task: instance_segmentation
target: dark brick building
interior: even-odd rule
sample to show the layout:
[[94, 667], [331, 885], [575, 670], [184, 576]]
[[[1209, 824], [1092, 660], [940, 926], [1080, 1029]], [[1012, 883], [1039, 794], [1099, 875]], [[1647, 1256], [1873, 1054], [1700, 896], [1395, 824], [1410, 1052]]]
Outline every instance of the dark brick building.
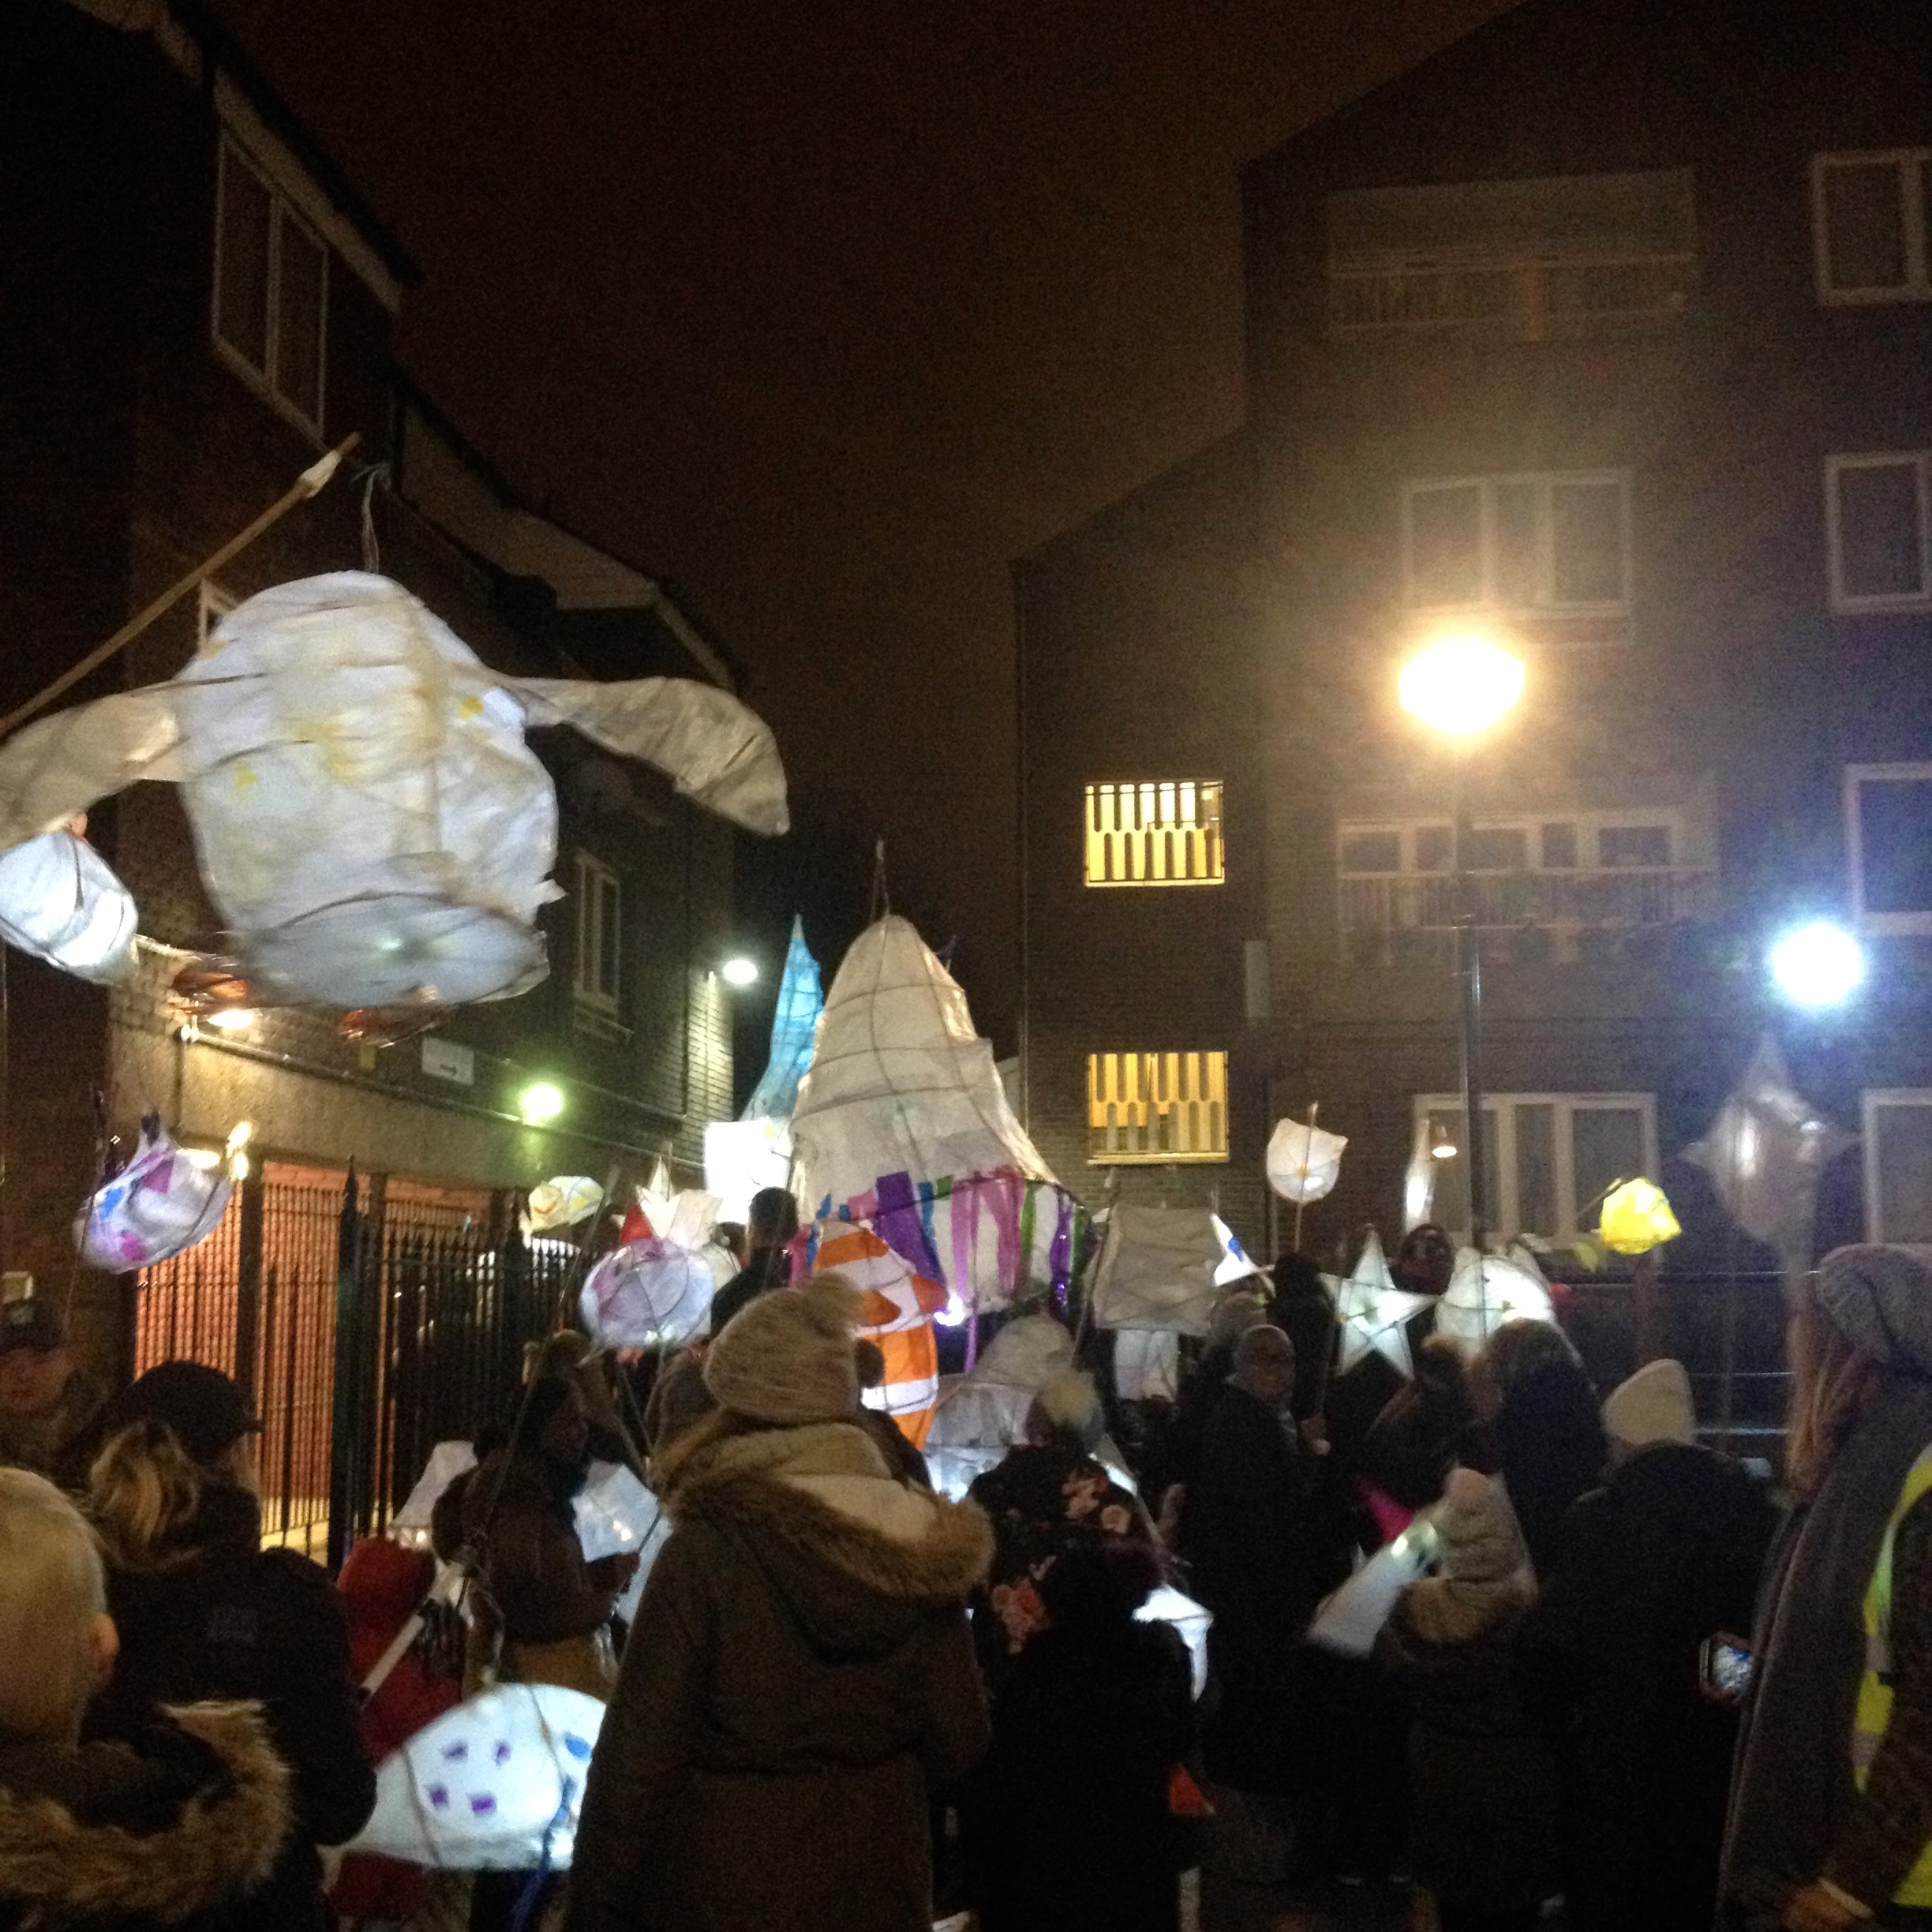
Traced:
[[[1820, 1235], [1932, 1239], [1932, 39], [1916, 1], [1531, 0], [1255, 163], [1245, 174], [1249, 402], [1244, 429], [1019, 566], [1024, 812], [1025, 1076], [1030, 1129], [1063, 1174], [1110, 1163], [1137, 1195], [1221, 1201], [1242, 1234], [1263, 1239], [1260, 1163], [1271, 1123], [1314, 1102], [1350, 1142], [1337, 1192], [1311, 1214], [1307, 1245], [1327, 1250], [1365, 1219], [1398, 1230], [1414, 1155], [1443, 1219], [1467, 1223], [1462, 1157], [1429, 1159], [1459, 1134], [1453, 927], [1458, 897], [1453, 761], [1398, 707], [1398, 668], [1433, 631], [1477, 623], [1503, 634], [1528, 666], [1524, 701], [1465, 763], [1469, 829], [1459, 862], [1483, 942], [1492, 1226], [1563, 1240], [1617, 1172], [1661, 1174], [1691, 1228], [1673, 1255], [1694, 1260], [1714, 1222], [1700, 1176], [1677, 1161], [1769, 1028], [1807, 1094], [1864, 1140], [1825, 1180]], [[1837, 1017], [1799, 1020], [1772, 998], [1762, 964], [1767, 942], [1804, 915], [1859, 927], [1870, 959], [1865, 991]]]
[[[0, 436], [0, 708], [31, 695], [281, 494], [322, 449], [360, 432], [354, 468], [171, 611], [80, 696], [171, 676], [219, 611], [272, 582], [365, 564], [365, 543], [493, 667], [527, 673], [618, 677], [667, 673], [736, 684], [733, 667], [671, 593], [642, 572], [524, 507], [391, 365], [388, 333], [412, 275], [395, 245], [192, 0], [143, 6], [19, 0], [0, 17], [0, 69], [8, 79], [0, 214], [0, 358], [6, 369]], [[218, 1145], [235, 1119], [249, 1118], [269, 1179], [339, 1183], [348, 1164], [459, 1222], [501, 1222], [507, 1191], [559, 1172], [645, 1174], [661, 1153], [687, 1180], [701, 1172], [702, 1125], [731, 1111], [730, 1019], [714, 972], [731, 923], [732, 830], [684, 805], [659, 777], [558, 732], [534, 739], [557, 781], [562, 813], [556, 877], [566, 895], [545, 912], [551, 977], [520, 999], [455, 1012], [429, 1036], [382, 1048], [343, 1039], [330, 1015], [268, 1011], [234, 1032], [185, 1025], [167, 989], [185, 953], [220, 946], [173, 789], [141, 784], [95, 814], [92, 832], [143, 908], [140, 979], [110, 994], [9, 957], [6, 1203], [7, 1264], [64, 1290], [74, 1267], [69, 1223], [96, 1170], [95, 1091], [110, 1129], [125, 1133], [152, 1106], [185, 1144]], [[76, 1284], [77, 1335], [103, 1366], [125, 1366], [134, 1343], [132, 1296], [102, 1277]], [[551, 1125], [526, 1124], [519, 1095], [538, 1080], [562, 1090], [564, 1110]]]

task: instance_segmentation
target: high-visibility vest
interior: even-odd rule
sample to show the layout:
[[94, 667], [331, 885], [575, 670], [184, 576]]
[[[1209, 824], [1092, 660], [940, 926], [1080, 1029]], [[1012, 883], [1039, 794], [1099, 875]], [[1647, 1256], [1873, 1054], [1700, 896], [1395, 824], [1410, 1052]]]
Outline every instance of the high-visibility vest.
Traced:
[[[1918, 1501], [1932, 1490], [1932, 1447], [1926, 1448], [1908, 1471], [1883, 1537], [1876, 1567], [1865, 1597], [1866, 1668], [1857, 1703], [1852, 1747], [1855, 1780], [1862, 1792], [1868, 1783], [1871, 1766], [1889, 1725], [1893, 1702], [1891, 1623], [1893, 1550], [1898, 1526]], [[1921, 1908], [1932, 1908], [1932, 1844], [1927, 1844], [1892, 1902]]]

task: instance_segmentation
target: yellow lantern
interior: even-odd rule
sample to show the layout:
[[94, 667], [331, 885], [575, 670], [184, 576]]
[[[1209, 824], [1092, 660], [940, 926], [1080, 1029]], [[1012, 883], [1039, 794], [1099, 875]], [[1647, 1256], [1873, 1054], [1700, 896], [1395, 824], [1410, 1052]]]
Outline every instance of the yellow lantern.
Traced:
[[1616, 1252], [1634, 1256], [1643, 1254], [1676, 1237], [1682, 1230], [1662, 1189], [1641, 1177], [1619, 1185], [1603, 1200], [1599, 1232], [1604, 1245]]

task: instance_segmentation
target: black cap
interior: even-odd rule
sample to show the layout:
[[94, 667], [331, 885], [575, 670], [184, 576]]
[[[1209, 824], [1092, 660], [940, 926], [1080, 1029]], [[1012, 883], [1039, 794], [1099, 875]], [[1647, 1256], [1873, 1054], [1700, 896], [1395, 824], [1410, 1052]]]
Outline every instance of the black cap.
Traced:
[[24, 1348], [49, 1350], [63, 1346], [67, 1340], [62, 1323], [51, 1304], [36, 1296], [0, 1303], [0, 1353]]
[[166, 1424], [197, 1461], [211, 1462], [240, 1437], [261, 1428], [237, 1383], [218, 1369], [191, 1361], [175, 1360], [160, 1364], [142, 1376], [111, 1405], [107, 1433], [144, 1419]]

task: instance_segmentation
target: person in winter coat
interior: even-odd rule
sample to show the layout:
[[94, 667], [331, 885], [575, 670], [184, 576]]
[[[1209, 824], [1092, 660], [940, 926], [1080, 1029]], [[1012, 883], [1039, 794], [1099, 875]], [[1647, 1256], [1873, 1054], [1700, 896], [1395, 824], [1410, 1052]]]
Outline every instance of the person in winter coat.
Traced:
[[1167, 1433], [1167, 1461], [1177, 1484], [1184, 1488], [1196, 1476], [1208, 1424], [1226, 1393], [1229, 1376], [1234, 1366], [1234, 1350], [1243, 1332], [1267, 1320], [1267, 1305], [1260, 1294], [1238, 1286], [1223, 1298], [1213, 1312], [1202, 1356], [1183, 1380]]
[[130, 1743], [80, 1742], [81, 1719], [89, 1698], [112, 1672], [118, 1645], [95, 1540], [72, 1503], [44, 1479], [23, 1471], [0, 1470], [0, 1928], [13, 1932], [44, 1927], [66, 1932], [202, 1932], [264, 1883], [291, 1825], [287, 1770], [275, 1756], [259, 1711], [246, 1705], [197, 1703], [178, 1708]]
[[1785, 1473], [1795, 1500], [1772, 1553], [1753, 1639], [1754, 1679], [1743, 1717], [1720, 1873], [1719, 1924], [1724, 1932], [1833, 1932], [1855, 1925], [1921, 1927], [1932, 1919], [1932, 1249], [1859, 1245], [1836, 1250], [1801, 1288], [1790, 1327], [1791, 1408]]
[[1290, 1406], [1296, 1372], [1294, 1346], [1282, 1330], [1265, 1324], [1247, 1330], [1237, 1345], [1228, 1391], [1211, 1420], [1181, 1519], [1182, 1548], [1193, 1567], [1195, 1593], [1214, 1616], [1208, 1642], [1219, 1700], [1205, 1730], [1206, 1768], [1214, 1779], [1245, 1791], [1268, 1794], [1297, 1790], [1306, 1784], [1315, 1721], [1303, 1637], [1316, 1604], [1339, 1578], [1323, 1562], [1316, 1514], [1315, 1456], [1305, 1447]]
[[1715, 1910], [1718, 1859], [1737, 1724], [1735, 1709], [1706, 1694], [1699, 1667], [1705, 1643], [1723, 1634], [1747, 1631], [1774, 1518], [1764, 1493], [1735, 1461], [1698, 1445], [1689, 1379], [1679, 1362], [1651, 1362], [1614, 1391], [1604, 1406], [1614, 1465], [1607, 1484], [1576, 1503], [1564, 1528], [1556, 1563], [1518, 1638], [1519, 1685], [1556, 1740], [1563, 1763], [1564, 1893], [1573, 1932], [1709, 1932]]
[[1090, 1531], [1111, 1540], [1145, 1537], [1132, 1495], [1116, 1483], [1094, 1453], [1106, 1431], [1103, 1404], [1092, 1380], [1083, 1372], [1069, 1370], [1053, 1378], [1039, 1391], [1028, 1409], [1023, 1442], [1010, 1449], [1000, 1463], [975, 1480], [968, 1493], [991, 1522], [996, 1543], [985, 1589], [975, 1596], [972, 1618], [979, 1653], [990, 1684], [998, 1685], [1009, 1659], [1018, 1656], [1045, 1620], [1036, 1587], [1040, 1576], [1069, 1541]]
[[120, 1634], [120, 1657], [111, 1681], [88, 1710], [88, 1736], [133, 1742], [147, 1733], [164, 1708], [210, 1700], [249, 1700], [262, 1705], [275, 1750], [292, 1772], [294, 1820], [265, 1882], [245, 1903], [209, 1919], [221, 1927], [297, 1932], [329, 1924], [317, 1847], [339, 1845], [356, 1834], [373, 1810], [376, 1783], [359, 1738], [358, 1702], [343, 1610], [324, 1570], [292, 1551], [261, 1549], [260, 1507], [254, 1489], [253, 1422], [238, 1387], [219, 1370], [174, 1361], [151, 1369], [110, 1406], [110, 1434], [89, 1474], [88, 1505], [107, 1556], [107, 1604]]
[[545, 1375], [533, 1382], [519, 1400], [511, 1436], [463, 1478], [454, 1503], [440, 1498], [440, 1507], [459, 1514], [462, 1538], [481, 1543], [481, 1579], [501, 1626], [501, 1676], [516, 1681], [552, 1683], [606, 1699], [616, 1679], [616, 1662], [608, 1627], [616, 1601], [638, 1567], [635, 1556], [616, 1556], [586, 1563], [577, 1534], [573, 1502], [586, 1481], [590, 1463], [589, 1418], [575, 1377]]
[[1595, 1392], [1568, 1339], [1551, 1323], [1518, 1319], [1503, 1324], [1491, 1338], [1476, 1366], [1475, 1383], [1491, 1409], [1490, 1432], [1495, 1472], [1501, 1475], [1538, 1577], [1554, 1563], [1563, 1521], [1574, 1502], [1602, 1481], [1609, 1454]]
[[1184, 1642], [1170, 1625], [1136, 1622], [1134, 1614], [1160, 1578], [1157, 1557], [1148, 1547], [1077, 1530], [1043, 1571], [1036, 1586], [1043, 1620], [1005, 1676], [994, 1707], [992, 1749], [972, 1781], [963, 1815], [967, 1895], [985, 1932], [1178, 1932], [1178, 1886], [1169, 1793], [1171, 1773], [1193, 1741], [1191, 1671]]
[[895, 1480], [853, 1418], [859, 1403], [853, 1345], [860, 1297], [841, 1277], [824, 1275], [756, 1298], [712, 1342], [704, 1376], [721, 1408], [668, 1447], [658, 1472], [673, 1528], [649, 1577], [589, 1776], [569, 1889], [568, 1932], [929, 1932], [932, 1909], [928, 1791], [970, 1770], [988, 1741], [986, 1714], [963, 1606], [990, 1558], [993, 1536], [982, 1512]]
[[1447, 1338], [1431, 1336], [1413, 1353], [1414, 1377], [1383, 1407], [1368, 1432], [1361, 1457], [1361, 1477], [1403, 1512], [1412, 1513], [1428, 1507], [1440, 1498], [1453, 1467], [1473, 1466], [1478, 1456], [1475, 1400], [1461, 1350]]
[[[435, 1581], [436, 1563], [427, 1552], [408, 1549], [385, 1537], [369, 1537], [357, 1542], [345, 1559], [337, 1584], [349, 1619], [352, 1668], [358, 1682], [364, 1682], [414, 1613]], [[376, 1765], [459, 1700], [460, 1675], [435, 1668], [419, 1645], [400, 1657], [362, 1709], [360, 1733], [370, 1762]], [[410, 1918], [428, 1896], [431, 1875], [423, 1868], [384, 1857], [354, 1854], [344, 1862], [330, 1893], [336, 1911], [349, 1919], [400, 1922]]]
[[1436, 1520], [1441, 1542], [1441, 1574], [1407, 1586], [1376, 1641], [1376, 1656], [1413, 1689], [1415, 1711], [1410, 1743], [1411, 1787], [1410, 1858], [1414, 1877], [1435, 1895], [1442, 1932], [1530, 1932], [1558, 1881], [1557, 1772], [1552, 1752], [1520, 1702], [1513, 1676], [1513, 1642], [1536, 1594], [1526, 1548], [1507, 1498], [1497, 1484], [1470, 1470], [1454, 1471]]

